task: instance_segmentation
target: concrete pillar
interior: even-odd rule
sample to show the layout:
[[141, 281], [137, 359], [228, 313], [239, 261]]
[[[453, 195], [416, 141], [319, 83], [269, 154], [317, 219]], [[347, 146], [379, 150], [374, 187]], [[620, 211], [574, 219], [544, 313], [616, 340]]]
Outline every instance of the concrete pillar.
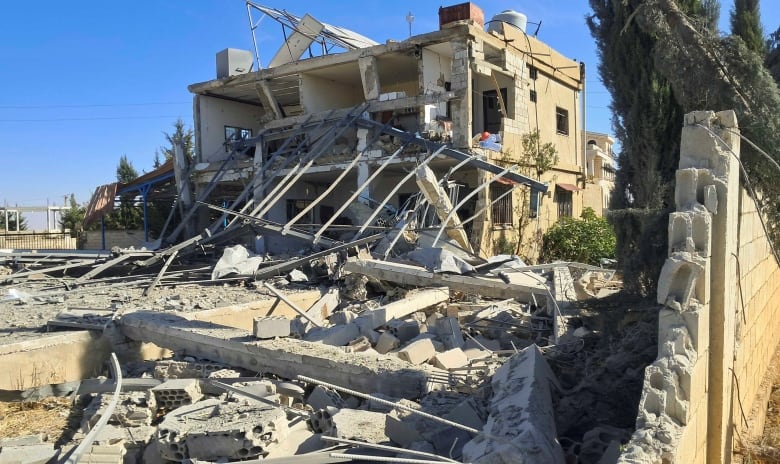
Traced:
[[372, 56], [365, 57], [360, 57], [358, 61], [363, 88], [363, 91], [366, 101], [378, 99], [380, 92], [380, 84], [379, 75], [376, 57]]
[[450, 116], [453, 122], [453, 135], [452, 146], [458, 148], [469, 148], [471, 143], [472, 127], [471, 118], [473, 101], [472, 96], [471, 72], [469, 52], [469, 46], [467, 40], [465, 39], [457, 39], [452, 43], [453, 53], [451, 90], [456, 92], [461, 91], [464, 98], [452, 100], [451, 105], [452, 114]]
[[[264, 150], [264, 144], [261, 142], [257, 142], [255, 149], [255, 153], [253, 161], [253, 165], [255, 174], [255, 180], [253, 192], [253, 199], [256, 204], [265, 196], [265, 190], [260, 188], [265, 180], [264, 172], [264, 161], [266, 154]], [[266, 241], [264, 235], [257, 235], [255, 242], [255, 252], [263, 254], [267, 251]]]
[[368, 182], [368, 180], [371, 175], [370, 167], [367, 160], [361, 160], [358, 164], [356, 189], [363, 189], [358, 197], [358, 201], [370, 206], [370, 201], [372, 188]]

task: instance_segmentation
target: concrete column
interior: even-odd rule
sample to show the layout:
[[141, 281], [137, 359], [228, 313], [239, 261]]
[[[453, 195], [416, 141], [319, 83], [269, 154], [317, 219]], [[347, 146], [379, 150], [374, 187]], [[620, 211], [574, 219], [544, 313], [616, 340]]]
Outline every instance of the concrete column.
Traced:
[[372, 190], [370, 184], [366, 184], [371, 174], [371, 171], [368, 163], [366, 160], [362, 160], [358, 163], [357, 170], [357, 181], [356, 190], [365, 187], [359, 195], [358, 200], [366, 205], [370, 205], [371, 191]]
[[472, 130], [471, 116], [473, 103], [472, 96], [472, 81], [468, 42], [464, 39], [458, 39], [452, 43], [453, 53], [451, 91], [462, 91], [463, 98], [450, 101], [452, 113], [450, 116], [453, 122], [453, 146], [457, 148], [466, 148], [470, 147]]
[[[255, 176], [255, 180], [253, 188], [253, 199], [256, 205], [265, 196], [265, 190], [260, 188], [263, 184], [265, 180], [264, 172], [264, 159], [266, 155], [263, 142], [260, 142], [256, 144], [253, 164]], [[257, 235], [255, 242], [255, 253], [265, 253], [267, 249], [266, 243], [264, 235]]]
[[368, 56], [366, 57], [360, 57], [358, 61], [363, 88], [363, 91], [366, 101], [378, 99], [380, 92], [380, 82], [376, 57], [372, 56]]

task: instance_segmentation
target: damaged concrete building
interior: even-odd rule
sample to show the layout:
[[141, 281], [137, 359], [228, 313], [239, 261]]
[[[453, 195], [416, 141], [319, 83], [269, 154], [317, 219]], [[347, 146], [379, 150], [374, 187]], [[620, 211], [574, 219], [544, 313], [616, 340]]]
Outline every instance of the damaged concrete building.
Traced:
[[[196, 152], [195, 191], [205, 203], [227, 205], [281, 226], [282, 233], [262, 234], [254, 245], [257, 251], [283, 252], [301, 247], [287, 232], [294, 228], [306, 229], [318, 237], [352, 225], [362, 232], [372, 226], [397, 220], [402, 211], [415, 213], [420, 230], [446, 223], [449, 229], [462, 229], [459, 245], [487, 258], [500, 240], [513, 244], [528, 243], [523, 255], [534, 256], [540, 235], [561, 216], [579, 216], [583, 206], [583, 189], [596, 185], [586, 185], [582, 98], [585, 64], [567, 58], [525, 31], [525, 17], [509, 10], [486, 22], [483, 11], [472, 2], [439, 9], [440, 30], [380, 44], [351, 32], [321, 23], [308, 15], [303, 17], [249, 3], [293, 32], [265, 69], [251, 71], [253, 56], [249, 51], [227, 49], [217, 54], [217, 79], [188, 86], [194, 97], [194, 124]], [[537, 147], [523, 147], [523, 136], [538, 131], [540, 144], [551, 143], [558, 154], [553, 166], [542, 173], [533, 153]], [[312, 45], [344, 52], [300, 57]], [[442, 198], [417, 186], [420, 182], [439, 183]], [[200, 230], [210, 221], [205, 209], [201, 211]], [[444, 200], [451, 206], [435, 205]]]

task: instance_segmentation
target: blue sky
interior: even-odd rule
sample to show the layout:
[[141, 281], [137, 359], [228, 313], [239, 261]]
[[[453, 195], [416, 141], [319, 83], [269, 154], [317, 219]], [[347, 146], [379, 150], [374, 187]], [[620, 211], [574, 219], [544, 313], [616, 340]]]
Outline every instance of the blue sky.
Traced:
[[[6, 2], [0, 24], [0, 128], [2, 175], [0, 182], [0, 205], [32, 206], [63, 203], [63, 197], [74, 193], [78, 202], [87, 202], [96, 186], [114, 181], [119, 157], [126, 154], [139, 173], [151, 170], [155, 150], [165, 143], [163, 131], [172, 131], [172, 123], [179, 117], [192, 126], [192, 100], [186, 85], [215, 78], [215, 53], [227, 47], [253, 49], [244, 0], [185, 0], [114, 2], [84, 0], [69, 2], [43, 0], [36, 2]], [[587, 129], [610, 133], [609, 96], [598, 81], [595, 46], [583, 19], [589, 11], [587, 0], [557, 0], [515, 1], [485, 0], [476, 2], [488, 18], [505, 9], [515, 9], [527, 15], [530, 22], [543, 22], [538, 37], [568, 57], [585, 62], [588, 72]], [[379, 42], [408, 37], [407, 12], [413, 13], [412, 33], [416, 34], [438, 29], [438, 7], [452, 3], [425, 0], [388, 2], [375, 0], [303, 2], [264, 0], [257, 2], [302, 16], [306, 11], [323, 22], [351, 29]], [[280, 46], [281, 28], [269, 18], [264, 18], [257, 29], [261, 60], [268, 60]], [[780, 8], [772, 0], [763, 2], [762, 18], [770, 31], [780, 26]], [[726, 29], [730, 0], [722, 6], [722, 27]]]

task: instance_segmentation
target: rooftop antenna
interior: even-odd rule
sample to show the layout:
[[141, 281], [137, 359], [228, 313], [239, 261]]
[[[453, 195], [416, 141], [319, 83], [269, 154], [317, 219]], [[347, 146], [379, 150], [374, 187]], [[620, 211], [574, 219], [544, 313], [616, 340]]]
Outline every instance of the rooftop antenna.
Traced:
[[406, 21], [408, 22], [409, 26], [409, 37], [413, 36], [412, 35], [412, 24], [414, 20], [414, 17], [411, 11], [410, 10], [406, 16]]

